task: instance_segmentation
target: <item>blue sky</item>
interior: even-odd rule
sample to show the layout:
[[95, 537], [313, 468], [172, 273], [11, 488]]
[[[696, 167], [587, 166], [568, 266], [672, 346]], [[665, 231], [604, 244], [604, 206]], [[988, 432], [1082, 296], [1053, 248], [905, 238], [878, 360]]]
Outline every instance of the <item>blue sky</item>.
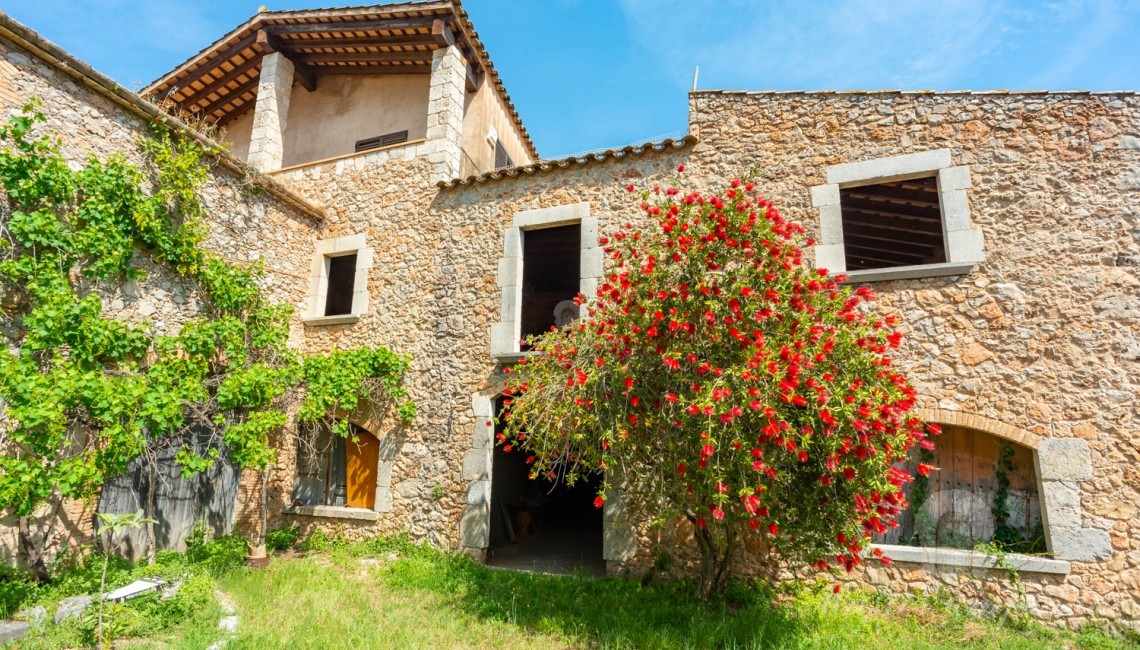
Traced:
[[[684, 129], [694, 66], [700, 66], [699, 88], [756, 90], [877, 89], [1140, 89], [1140, 0], [939, 0], [935, 1], [869, 0], [468, 0], [464, 3], [542, 156], [550, 156], [619, 145]], [[5, 0], [3, 10], [133, 90], [156, 78], [255, 13], [260, 3], [276, 9], [353, 4], [352, 0], [251, 0]]]

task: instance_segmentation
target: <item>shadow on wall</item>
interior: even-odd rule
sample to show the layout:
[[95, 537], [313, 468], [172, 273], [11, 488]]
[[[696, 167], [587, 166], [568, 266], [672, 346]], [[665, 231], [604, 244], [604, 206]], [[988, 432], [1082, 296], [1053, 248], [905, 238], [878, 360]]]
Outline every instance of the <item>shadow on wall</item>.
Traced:
[[[184, 478], [174, 459], [178, 449], [172, 446], [159, 452], [155, 472], [156, 486], [153, 518], [158, 522], [155, 526], [157, 550], [185, 551], [187, 539], [199, 521], [210, 530], [213, 537], [229, 534], [233, 529], [238, 491], [239, 468], [223, 452], [209, 470]], [[102, 491], [98, 511], [118, 514], [136, 511], [145, 507], [150, 473], [144, 461], [136, 459], [125, 474], [108, 481]], [[135, 561], [146, 553], [146, 528], [137, 528], [126, 531], [119, 552]], [[190, 441], [196, 453], [204, 454], [208, 447], [208, 435], [200, 434]]]
[[[49, 567], [63, 549], [92, 543], [93, 520], [94, 514], [89, 504], [81, 501], [71, 501], [58, 506], [44, 505], [29, 521], [32, 537], [37, 543], [47, 537], [49, 540], [45, 559]], [[19, 517], [13, 516], [0, 517], [0, 562], [9, 566], [23, 566], [27, 563], [20, 544], [19, 531]]]

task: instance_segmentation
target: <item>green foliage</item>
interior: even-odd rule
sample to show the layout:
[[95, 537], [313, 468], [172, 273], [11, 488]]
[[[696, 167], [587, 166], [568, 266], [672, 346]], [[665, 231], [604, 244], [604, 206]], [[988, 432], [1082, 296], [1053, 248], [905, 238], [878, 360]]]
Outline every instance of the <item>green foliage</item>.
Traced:
[[1047, 551], [1043, 528], [1031, 532], [1020, 530], [1009, 523], [1010, 509], [1009, 511], [1010, 484], [1009, 473], [1014, 470], [1013, 459], [1015, 452], [1013, 444], [1002, 441], [1000, 445], [994, 475], [997, 485], [991, 510], [994, 523], [994, 532], [991, 540], [993, 548], [999, 548], [1004, 552], [1027, 553], [1043, 553]]
[[220, 576], [243, 565], [244, 559], [248, 551], [246, 540], [239, 535], [234, 534], [220, 537], [214, 540], [192, 546], [187, 545], [186, 560], [197, 567], [200, 572], [216, 576]]
[[[107, 562], [106, 585], [108, 589], [118, 588], [141, 578], [161, 578], [169, 584], [181, 583], [174, 596], [162, 597], [158, 593], [148, 594], [117, 604], [108, 603], [104, 616], [104, 637], [111, 638], [149, 637], [153, 639], [175, 633], [179, 636], [196, 636], [203, 630], [214, 632], [219, 614], [214, 594], [217, 576], [244, 571], [241, 552], [235, 557], [234, 548], [245, 549], [245, 542], [238, 536], [227, 536], [211, 542], [200, 542], [195, 556], [171, 551], [158, 552], [155, 564], [134, 564], [118, 556], [86, 555], [58, 565], [49, 585], [32, 584], [29, 577], [11, 573], [0, 578], [0, 616], [8, 618], [20, 611], [38, 605], [45, 606], [50, 617], [62, 599], [72, 596], [99, 593], [104, 557]], [[98, 637], [98, 615], [93, 607], [86, 615], [60, 626], [48, 625], [36, 628], [20, 647], [35, 648], [94, 647]], [[194, 647], [207, 646], [211, 639]]]
[[[64, 160], [57, 139], [35, 133], [44, 119], [33, 104], [0, 128], [0, 185], [7, 197], [6, 245], [0, 248], [0, 310], [15, 332], [8, 341], [15, 354], [0, 354], [0, 403], [4, 404], [9, 452], [0, 457], [0, 508], [25, 517], [50, 498], [87, 498], [149, 447], [165, 444], [180, 449], [176, 457], [185, 475], [208, 469], [224, 449], [239, 466], [263, 470], [275, 459], [269, 436], [287, 423], [283, 402], [290, 390], [303, 392], [303, 419], [332, 418], [339, 433], [348, 434], [342, 420], [366, 397], [391, 398], [401, 418], [409, 422], [416, 412], [401, 383], [409, 360], [380, 347], [345, 350], [303, 359], [286, 347], [292, 309], [266, 300], [260, 289], [261, 266], [235, 267], [202, 246], [208, 234], [198, 190], [211, 174], [205, 146], [162, 128], [140, 142], [145, 164], [136, 166], [120, 154], [74, 167]], [[175, 335], [158, 335], [149, 324], [120, 321], [103, 313], [103, 305], [124, 281], [145, 279], [148, 260], [170, 269], [198, 292], [202, 310]], [[208, 449], [199, 455], [188, 442], [205, 431], [211, 434]]]
[[300, 527], [295, 523], [288, 526], [283, 527], [270, 531], [266, 535], [266, 546], [269, 551], [280, 551], [292, 548], [296, 543], [300, 535]]

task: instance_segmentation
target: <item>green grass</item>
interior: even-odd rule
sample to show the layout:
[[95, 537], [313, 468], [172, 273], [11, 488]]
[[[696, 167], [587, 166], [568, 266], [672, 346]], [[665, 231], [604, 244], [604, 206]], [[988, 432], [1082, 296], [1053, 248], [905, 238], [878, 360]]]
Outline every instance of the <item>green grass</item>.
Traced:
[[[116, 582], [156, 574], [185, 579], [177, 599], [139, 599], [113, 613], [119, 637], [135, 637], [128, 648], [203, 649], [223, 636], [216, 628], [221, 611], [212, 594], [220, 588], [235, 603], [240, 622], [238, 635], [225, 647], [234, 649], [381, 648], [824, 648], [1082, 648], [1099, 649], [1138, 647], [1134, 636], [1128, 641], [1091, 628], [1080, 633], [1054, 631], [1033, 623], [1016, 627], [978, 618], [947, 597], [890, 597], [873, 593], [832, 593], [824, 584], [780, 594], [736, 584], [727, 599], [714, 603], [696, 603], [690, 583], [642, 584], [633, 580], [527, 574], [493, 570], [469, 560], [415, 545], [400, 537], [351, 544], [319, 534], [301, 546], [310, 552], [304, 558], [275, 558], [268, 568], [253, 572], [239, 565], [241, 549], [235, 541], [222, 540], [193, 549], [188, 555], [162, 554], [157, 566], [135, 567], [120, 562], [112, 573]], [[49, 606], [70, 593], [91, 593], [92, 565], [82, 565], [60, 575], [51, 587], [0, 591], [0, 604], [40, 602]], [[89, 647], [92, 618], [70, 626], [48, 626], [19, 648]]]
[[223, 577], [221, 587], [234, 599], [241, 617], [241, 632], [234, 648], [552, 648], [575, 647], [630, 648], [843, 648], [866, 647], [929, 648], [1129, 648], [1125, 641], [1091, 631], [1082, 635], [1052, 631], [1034, 624], [1017, 630], [973, 617], [965, 608], [943, 598], [890, 598], [855, 593], [836, 595], [827, 590], [802, 590], [775, 606], [755, 590], [737, 588], [733, 603], [695, 604], [689, 584], [643, 585], [635, 581], [568, 576], [562, 577], [495, 571], [468, 560], [419, 549], [373, 567], [360, 562], [359, 556], [343, 549], [290, 561], [275, 561], [266, 571]]

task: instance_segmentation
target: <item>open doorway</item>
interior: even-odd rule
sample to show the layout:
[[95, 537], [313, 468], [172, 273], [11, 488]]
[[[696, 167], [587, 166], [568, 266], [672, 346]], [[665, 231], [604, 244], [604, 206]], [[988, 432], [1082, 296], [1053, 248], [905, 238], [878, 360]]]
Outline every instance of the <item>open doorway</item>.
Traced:
[[[530, 466], [526, 462], [526, 454], [517, 450], [506, 452], [497, 444], [493, 452], [490, 541], [486, 562], [491, 566], [549, 573], [574, 573], [583, 571], [596, 575], [604, 575], [602, 510], [595, 507], [593, 503], [601, 483], [601, 476], [597, 474], [568, 487], [562, 480], [551, 481], [543, 477], [529, 479]], [[502, 413], [502, 401], [500, 397], [495, 404], [497, 413]], [[500, 433], [501, 425], [496, 424], [496, 433]]]

